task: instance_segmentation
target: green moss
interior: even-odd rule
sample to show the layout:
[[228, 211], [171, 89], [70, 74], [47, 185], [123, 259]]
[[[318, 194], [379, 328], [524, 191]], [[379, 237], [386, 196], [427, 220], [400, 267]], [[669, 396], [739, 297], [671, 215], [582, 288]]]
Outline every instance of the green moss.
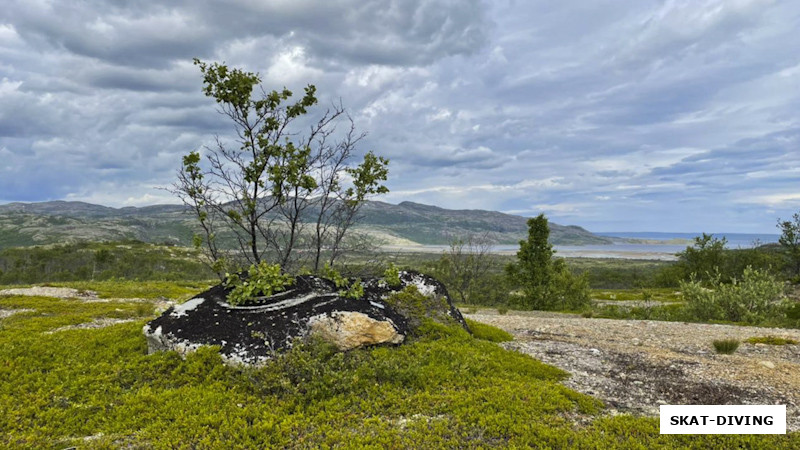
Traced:
[[795, 345], [799, 342], [793, 339], [771, 336], [761, 336], [759, 337], [752, 337], [746, 340], [745, 342], [752, 344], [782, 345]]
[[505, 331], [493, 326], [485, 324], [469, 319], [465, 319], [471, 332], [476, 338], [486, 340], [492, 342], [504, 342], [513, 340], [513, 336]]
[[439, 322], [450, 324], [455, 324], [454, 320], [449, 314], [450, 307], [445, 297], [436, 295], [428, 296], [421, 294], [415, 285], [409, 285], [402, 290], [391, 295], [385, 301], [393, 308], [409, 319], [409, 324], [413, 331], [421, 326], [424, 321], [429, 318]]

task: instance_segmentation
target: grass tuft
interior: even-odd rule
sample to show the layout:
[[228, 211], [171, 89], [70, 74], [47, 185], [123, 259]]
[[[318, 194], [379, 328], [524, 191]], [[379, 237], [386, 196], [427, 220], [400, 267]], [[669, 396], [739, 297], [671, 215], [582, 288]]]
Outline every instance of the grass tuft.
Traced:
[[739, 340], [733, 339], [726, 339], [722, 340], [714, 340], [713, 344], [715, 351], [719, 354], [733, 354], [738, 348], [740, 344]]

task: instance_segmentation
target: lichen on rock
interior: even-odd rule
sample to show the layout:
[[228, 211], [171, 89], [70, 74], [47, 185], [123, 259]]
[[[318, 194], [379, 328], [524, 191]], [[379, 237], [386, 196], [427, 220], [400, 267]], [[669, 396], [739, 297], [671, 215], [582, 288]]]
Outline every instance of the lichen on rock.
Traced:
[[344, 351], [364, 346], [388, 343], [397, 344], [404, 342], [405, 336], [398, 331], [390, 320], [376, 320], [361, 312], [336, 311], [331, 313], [312, 317], [309, 321], [309, 327], [311, 333], [334, 345], [340, 350]]
[[[183, 304], [169, 309], [144, 327], [150, 353], [174, 349], [183, 355], [203, 345], [219, 346], [223, 358], [230, 363], [258, 364], [272, 357], [274, 353], [290, 349], [296, 341], [316, 335], [343, 351], [370, 345], [393, 345], [402, 343], [419, 326], [425, 316], [437, 322], [457, 323], [467, 329], [466, 323], [458, 310], [454, 307], [444, 285], [431, 277], [414, 271], [400, 271], [401, 285], [391, 286], [379, 278], [363, 280], [364, 293], [359, 299], [340, 295], [340, 289], [329, 279], [308, 275], [296, 276], [291, 289], [265, 298], [257, 305], [235, 306], [226, 302], [231, 288], [221, 284], [197, 295]], [[403, 302], [405, 298], [414, 299], [407, 304]]]

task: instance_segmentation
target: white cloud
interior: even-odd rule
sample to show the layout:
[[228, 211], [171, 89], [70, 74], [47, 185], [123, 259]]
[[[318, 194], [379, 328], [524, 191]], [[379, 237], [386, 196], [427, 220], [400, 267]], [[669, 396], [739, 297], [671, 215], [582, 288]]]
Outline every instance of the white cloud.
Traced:
[[29, 1], [8, 0], [0, 30], [0, 145], [4, 163], [0, 191], [11, 200], [79, 199], [114, 205], [170, 200], [151, 187], [170, 184], [182, 155], [212, 141], [215, 134], [228, 139], [232, 129], [201, 91], [201, 78], [190, 58], [218, 61], [262, 73], [267, 90], [286, 86], [297, 92], [307, 83], [317, 84], [321, 105], [342, 98], [360, 129], [369, 133], [358, 151], [372, 150], [391, 159], [388, 201], [411, 200], [443, 206], [517, 211], [532, 215], [544, 210], [554, 218], [600, 229], [718, 230], [725, 227], [772, 231], [775, 217], [798, 205], [794, 196], [799, 172], [800, 44], [795, 35], [800, 26], [800, 6], [793, 2], [730, 0], [635, 2], [566, 0], [556, 3], [405, 0], [356, 0], [266, 2], [246, 0], [186, 3]]
[[766, 205], [770, 207], [783, 206], [800, 206], [800, 193], [794, 192], [785, 192], [781, 193], [775, 193], [751, 196], [743, 198], [739, 201], [742, 203], [749, 203], [753, 204]]
[[286, 85], [301, 83], [313, 83], [325, 73], [321, 70], [310, 66], [306, 57], [304, 48], [300, 46], [294, 46], [281, 51], [275, 55], [269, 68], [266, 73], [266, 79], [274, 83], [282, 83]]

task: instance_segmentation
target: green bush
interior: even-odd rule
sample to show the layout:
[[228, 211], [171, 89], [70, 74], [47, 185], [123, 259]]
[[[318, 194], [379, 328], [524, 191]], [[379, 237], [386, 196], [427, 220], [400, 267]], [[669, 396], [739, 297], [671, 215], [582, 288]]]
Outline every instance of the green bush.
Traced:
[[[340, 289], [338, 292], [339, 296], [352, 299], [361, 299], [364, 295], [364, 289], [360, 279], [349, 279], [344, 277], [335, 269], [331, 267], [326, 263], [322, 270], [322, 276], [332, 281], [333, 281], [335, 286]], [[399, 280], [399, 273], [398, 275], [398, 282]]]
[[289, 286], [294, 285], [294, 277], [287, 274], [283, 274], [279, 264], [271, 265], [263, 261], [257, 265], [252, 265], [248, 271], [249, 276], [246, 280], [242, 280], [238, 274], [227, 274], [225, 282], [225, 286], [233, 288], [229, 294], [227, 300], [232, 305], [240, 305], [253, 302], [257, 302], [257, 298], [261, 296], [267, 297], [279, 292], [283, 291]]
[[591, 304], [588, 277], [584, 274], [577, 275], [568, 270], [564, 264], [555, 264], [556, 269], [551, 280], [553, 301], [555, 305], [555, 309], [573, 311], [582, 309]]
[[432, 320], [438, 322], [449, 324], [454, 324], [455, 320], [449, 315], [450, 308], [445, 297], [441, 297], [436, 295], [427, 296], [419, 292], [415, 285], [410, 285], [405, 287], [402, 291], [396, 292], [385, 299], [386, 303], [403, 315], [409, 319], [409, 325], [412, 330], [416, 330], [427, 320]]
[[323, 268], [321, 275], [326, 278], [334, 282], [335, 286], [338, 288], [347, 288], [349, 284], [348, 280], [344, 277], [335, 269], [330, 266], [326, 263]]
[[713, 346], [715, 350], [718, 354], [733, 354], [738, 348], [740, 344], [739, 340], [733, 339], [727, 339], [723, 340], [713, 340]]
[[741, 280], [734, 279], [731, 283], [727, 284], [721, 282], [719, 277], [714, 277], [707, 282], [709, 287], [705, 287], [701, 282], [694, 280], [682, 283], [681, 288], [686, 304], [687, 311], [691, 317], [700, 320], [721, 320], [737, 322], [758, 323], [771, 319], [782, 319], [786, 308], [784, 301], [784, 285], [768, 272], [749, 267], [745, 269]]
[[785, 304], [785, 312], [788, 319], [796, 321], [800, 321], [800, 302], [788, 300]]
[[360, 279], [356, 279], [347, 286], [347, 289], [339, 291], [339, 295], [346, 298], [355, 299], [361, 299], [364, 295], [364, 289]]
[[388, 268], [384, 272], [383, 277], [389, 287], [398, 287], [402, 285], [402, 282], [399, 275], [399, 269], [395, 265], [395, 264], [390, 262]]
[[683, 251], [677, 254], [678, 258], [678, 266], [682, 267], [685, 274], [696, 279], [704, 281], [712, 281], [719, 276], [720, 271], [723, 266], [724, 255], [727, 242], [727, 238], [717, 239], [711, 234], [702, 233], [702, 236], [695, 237], [693, 246], [688, 247]]
[[678, 253], [678, 261], [670, 266], [663, 267], [655, 279], [655, 286], [674, 286], [683, 281], [700, 281], [707, 286], [717, 281], [724, 283], [729, 283], [736, 279], [741, 279], [745, 271], [748, 267], [778, 275], [784, 263], [782, 256], [775, 248], [763, 247], [732, 249], [726, 248], [727, 242], [726, 238], [718, 239], [712, 235], [704, 233], [700, 236], [695, 237], [693, 246], [688, 246], [685, 250]]
[[497, 309], [498, 314], [503, 315], [507, 314], [509, 310], [510, 309], [503, 307], [501, 307]]

